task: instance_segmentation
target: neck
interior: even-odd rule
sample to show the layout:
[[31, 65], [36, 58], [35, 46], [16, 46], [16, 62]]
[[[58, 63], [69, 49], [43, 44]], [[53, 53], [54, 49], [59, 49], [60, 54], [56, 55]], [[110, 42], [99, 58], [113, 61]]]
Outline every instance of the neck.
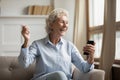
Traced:
[[61, 37], [60, 36], [56, 36], [52, 34], [49, 34], [49, 38], [52, 43], [56, 45], [60, 40]]

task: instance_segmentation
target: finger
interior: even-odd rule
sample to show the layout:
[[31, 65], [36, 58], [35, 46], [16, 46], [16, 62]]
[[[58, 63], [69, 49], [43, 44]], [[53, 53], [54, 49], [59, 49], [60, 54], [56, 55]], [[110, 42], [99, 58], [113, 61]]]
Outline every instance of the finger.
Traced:
[[91, 54], [94, 54], [95, 50], [95, 48], [93, 47], [84, 47], [83, 50], [85, 52], [87, 52]]
[[22, 29], [29, 29], [28, 26], [24, 25], [20, 25], [22, 26]]
[[22, 31], [24, 31], [28, 33], [30, 32], [29, 28], [26, 26], [22, 26]]

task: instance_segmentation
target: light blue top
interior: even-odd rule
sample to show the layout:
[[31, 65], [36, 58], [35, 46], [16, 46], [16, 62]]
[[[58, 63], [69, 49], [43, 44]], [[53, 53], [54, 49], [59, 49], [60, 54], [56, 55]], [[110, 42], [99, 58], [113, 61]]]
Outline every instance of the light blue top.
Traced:
[[52, 44], [50, 41], [48, 35], [47, 37], [39, 40], [34, 41], [31, 45], [30, 47], [26, 48], [21, 48], [21, 50], [20, 54], [18, 58], [19, 63], [24, 67], [26, 68], [36, 60], [36, 65], [35, 72], [33, 80], [37, 77], [39, 77], [43, 75], [44, 74], [49, 73], [55, 71], [63, 71], [66, 75], [68, 78], [69, 80], [72, 76], [72, 63], [80, 70], [84, 72], [87, 72], [93, 69], [94, 67], [93, 63], [92, 65], [88, 63], [88, 62], [83, 59], [78, 50], [70, 41], [67, 41], [62, 38], [61, 39], [58, 43], [57, 45]]

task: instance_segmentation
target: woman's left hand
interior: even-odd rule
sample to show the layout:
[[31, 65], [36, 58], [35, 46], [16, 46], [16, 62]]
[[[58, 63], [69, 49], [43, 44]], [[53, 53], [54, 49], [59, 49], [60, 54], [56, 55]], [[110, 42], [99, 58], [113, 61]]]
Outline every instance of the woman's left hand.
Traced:
[[83, 48], [83, 51], [89, 53], [89, 55], [87, 55], [87, 59], [88, 63], [93, 64], [94, 60], [94, 56], [95, 48], [95, 44], [93, 45], [89, 44], [85, 44], [87, 45]]

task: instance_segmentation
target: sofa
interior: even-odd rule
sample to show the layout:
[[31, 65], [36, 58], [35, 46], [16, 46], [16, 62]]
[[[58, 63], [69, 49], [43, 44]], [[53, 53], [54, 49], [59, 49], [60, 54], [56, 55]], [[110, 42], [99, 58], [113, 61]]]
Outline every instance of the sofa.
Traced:
[[[25, 69], [21, 67], [18, 63], [17, 58], [16, 56], [0, 56], [0, 80], [30, 80], [33, 76], [35, 64], [34, 62], [29, 68]], [[75, 68], [74, 71], [73, 77], [74, 75], [74, 80], [104, 80], [105, 72], [103, 70], [95, 69], [87, 73], [83, 73], [77, 70], [79, 69]], [[75, 77], [78, 76], [80, 77]]]

